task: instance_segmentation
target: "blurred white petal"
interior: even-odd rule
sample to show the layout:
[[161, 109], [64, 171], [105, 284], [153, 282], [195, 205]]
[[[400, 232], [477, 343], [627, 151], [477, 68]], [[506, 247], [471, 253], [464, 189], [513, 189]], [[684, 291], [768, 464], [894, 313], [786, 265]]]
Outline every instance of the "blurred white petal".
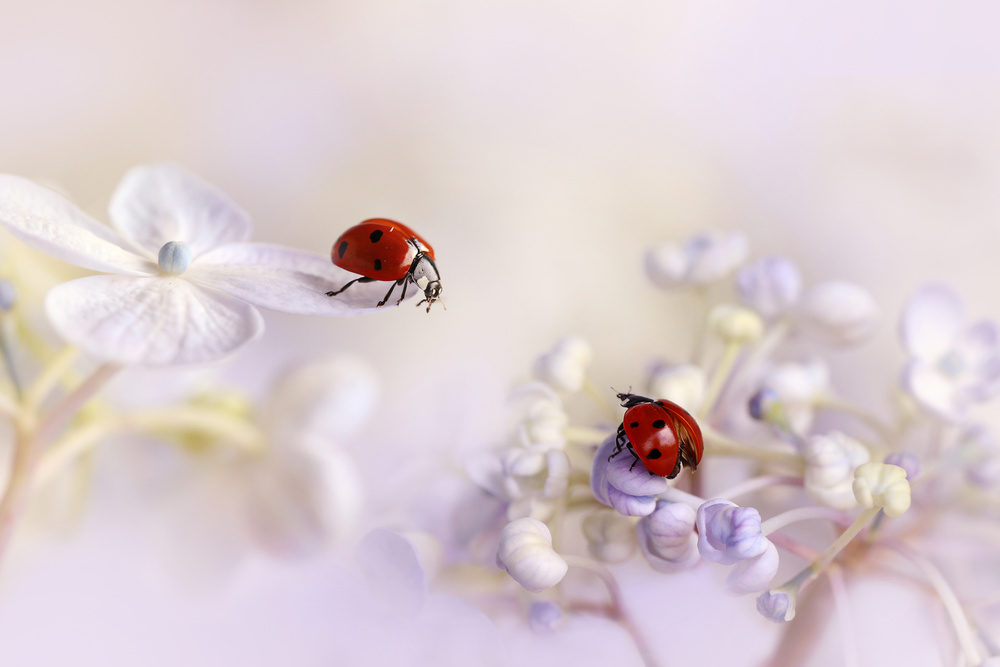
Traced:
[[252, 228], [249, 216], [217, 188], [186, 171], [173, 165], [160, 164], [133, 168], [127, 173], [114, 193], [110, 207], [110, 216], [117, 228], [140, 247], [155, 255], [164, 244], [171, 241], [183, 241], [189, 245], [195, 257], [218, 245], [246, 241], [250, 236]]
[[55, 192], [20, 177], [0, 174], [0, 224], [26, 244], [57, 259], [87, 269], [136, 275], [149, 275], [157, 272], [155, 252], [147, 259], [128, 249], [127, 243], [111, 229], [90, 218], [70, 202]]
[[363, 538], [356, 551], [357, 562], [373, 590], [391, 610], [405, 616], [414, 616], [422, 609], [427, 598], [427, 583], [425, 573], [414, 546], [405, 538], [394, 532], [384, 529], [374, 529]]
[[260, 335], [263, 330], [262, 317], [254, 307], [229, 295], [200, 288], [182, 279], [167, 277], [140, 277], [101, 275], [75, 280], [58, 286], [50, 291], [46, 300], [46, 309], [54, 327], [66, 341], [78, 346], [90, 356], [106, 362], [152, 366], [195, 363], [219, 359]]
[[916, 357], [931, 358], [944, 354], [951, 346], [961, 331], [963, 324], [963, 308], [958, 294], [949, 286], [941, 284], [931, 284], [921, 288], [910, 298], [901, 317], [900, 332], [902, 343], [907, 352]]
[[[268, 244], [238, 243], [219, 247], [195, 259], [185, 277], [199, 283], [234, 295], [257, 306], [284, 312], [311, 315], [353, 315], [371, 312], [388, 291], [391, 283], [383, 281], [354, 284], [344, 292], [334, 297], [327, 297], [325, 292], [338, 290], [349, 281], [359, 277], [336, 266], [327, 257], [303, 251]], [[402, 287], [397, 287], [389, 304], [394, 304], [401, 292]], [[410, 286], [407, 292], [408, 297], [421, 293], [415, 286]]]

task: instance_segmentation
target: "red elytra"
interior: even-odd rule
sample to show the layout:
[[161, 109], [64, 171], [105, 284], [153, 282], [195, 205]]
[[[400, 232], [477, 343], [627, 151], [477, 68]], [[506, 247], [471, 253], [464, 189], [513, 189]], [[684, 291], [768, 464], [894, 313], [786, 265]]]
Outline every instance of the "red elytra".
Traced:
[[622, 406], [627, 408], [622, 423], [618, 429], [615, 451], [609, 457], [609, 461], [627, 448], [636, 459], [633, 463], [641, 462], [649, 473], [670, 479], [675, 477], [684, 465], [695, 471], [703, 455], [704, 444], [700, 428], [692, 415], [675, 403], [662, 399], [656, 400], [628, 393], [618, 393]]
[[381, 307], [387, 302], [396, 286], [403, 286], [397, 306], [404, 300], [408, 284], [417, 284], [421, 280], [427, 281], [424, 291], [425, 298], [416, 305], [427, 303], [428, 312], [432, 304], [440, 300], [441, 286], [440, 276], [435, 263], [434, 250], [421, 236], [405, 225], [389, 219], [373, 218], [347, 229], [338, 239], [330, 252], [334, 265], [362, 276], [350, 281], [338, 290], [327, 292], [327, 296], [335, 296], [343, 292], [353, 284], [380, 281], [393, 282], [384, 298], [376, 306]]

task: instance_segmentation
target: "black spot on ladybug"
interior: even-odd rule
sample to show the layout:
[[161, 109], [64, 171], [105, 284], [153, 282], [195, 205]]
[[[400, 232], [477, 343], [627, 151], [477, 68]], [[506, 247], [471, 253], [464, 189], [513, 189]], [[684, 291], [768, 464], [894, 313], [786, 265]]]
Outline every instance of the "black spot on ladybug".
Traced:
[[657, 420], [652, 423], [653, 427], [657, 429], [661, 429], [665, 427], [666, 424], [664, 420]]
[[376, 230], [372, 231], [369, 237], [372, 243], [376, 243], [380, 240], [383, 235], [383, 230]]
[[639, 424], [639, 422], [633, 422], [630, 424], [630, 428], [638, 428]]
[[659, 459], [662, 455], [661, 451], [657, 449], [653, 449], [647, 453], [646, 458], [651, 459]]
[[348, 246], [348, 242], [346, 240], [341, 242], [339, 246], [337, 251], [338, 253], [338, 257], [342, 259], [343, 258]]
[[[379, 272], [382, 268], [382, 261], [379, 259], [375, 259], [374, 262], [374, 269]], [[381, 234], [381, 231], [377, 233]]]

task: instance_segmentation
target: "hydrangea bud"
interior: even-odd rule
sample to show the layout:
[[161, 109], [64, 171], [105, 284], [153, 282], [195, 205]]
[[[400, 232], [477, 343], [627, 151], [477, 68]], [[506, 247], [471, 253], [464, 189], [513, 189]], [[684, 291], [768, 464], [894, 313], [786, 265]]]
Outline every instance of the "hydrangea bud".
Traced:
[[758, 612], [768, 619], [779, 623], [791, 621], [795, 615], [796, 594], [794, 590], [787, 590], [783, 587], [776, 589], [768, 590], [762, 593], [757, 599], [756, 605]]
[[864, 445], [842, 433], [834, 431], [827, 434], [819, 434], [809, 437], [802, 449], [802, 455], [805, 461], [804, 487], [809, 496], [822, 505], [843, 510], [851, 508], [855, 505], [855, 494], [853, 488], [856, 468], [870, 461], [870, 452]]
[[769, 586], [777, 571], [779, 560], [776, 547], [761, 533], [760, 516], [756, 509], [749, 507], [740, 507], [726, 500], [714, 499], [703, 504], [697, 511], [698, 550], [705, 559], [724, 564], [736, 564], [723, 584], [727, 592], [739, 595], [763, 590]]
[[627, 516], [644, 516], [652, 513], [656, 506], [656, 497], [666, 491], [668, 484], [665, 478], [649, 474], [641, 464], [632, 465], [635, 460], [630, 453], [624, 451], [609, 461], [608, 458], [614, 450], [616, 436], [612, 435], [605, 440], [596, 453], [591, 474], [591, 487], [596, 499], [600, 502]]
[[704, 370], [697, 366], [691, 364], [669, 365], [664, 364], [658, 366], [654, 369], [650, 379], [649, 386], [653, 396], [671, 401], [693, 413], [701, 404], [704, 398], [707, 383]]
[[626, 560], [634, 553], [636, 546], [635, 531], [632, 521], [627, 517], [613, 511], [599, 510], [585, 517], [582, 523], [582, 531], [587, 542], [589, 552], [597, 559], [606, 562], [614, 563]]
[[741, 234], [706, 233], [690, 238], [682, 244], [668, 243], [651, 248], [647, 253], [645, 264], [647, 274], [656, 285], [665, 289], [670, 289], [706, 285], [717, 281], [728, 275], [745, 261], [748, 251], [747, 239]]
[[860, 466], [855, 472], [853, 488], [858, 503], [864, 508], [881, 507], [887, 516], [894, 518], [902, 515], [909, 508], [911, 500], [910, 485], [906, 478], [906, 471], [898, 466], [881, 463], [871, 462]]
[[758, 314], [749, 309], [728, 304], [721, 304], [714, 307], [709, 315], [709, 324], [713, 332], [726, 342], [741, 345], [752, 343], [759, 339], [763, 332], [763, 322]]
[[521, 446], [535, 446], [545, 448], [563, 448], [565, 444], [565, 430], [569, 423], [569, 419], [558, 396], [549, 385], [538, 382], [533, 382], [519, 388], [512, 397], [518, 414], [518, 432]]
[[586, 373], [593, 355], [591, 346], [582, 338], [573, 336], [564, 338], [557, 342], [553, 349], [539, 357], [536, 361], [534, 367], [534, 376], [558, 390], [568, 392], [578, 392], [583, 388], [586, 377]]
[[562, 611], [558, 605], [551, 601], [536, 601], [531, 604], [528, 614], [528, 624], [532, 631], [539, 634], [551, 634], [556, 630], [563, 620], [563, 615]]
[[637, 525], [637, 534], [640, 548], [647, 561], [654, 570], [667, 573], [674, 572], [692, 567], [699, 561], [698, 540], [694, 530], [696, 522], [696, 511], [689, 505], [682, 503], [673, 503], [661, 500], [652, 514], [641, 519]]
[[538, 592], [558, 584], [564, 577], [568, 569], [568, 564], [552, 547], [552, 535], [547, 525], [533, 518], [525, 517], [508, 523], [501, 532], [496, 560], [498, 566], [504, 568], [512, 578], [529, 591]]
[[771, 256], [762, 258], [756, 262], [741, 269], [736, 280], [738, 289], [743, 302], [766, 318], [772, 318], [782, 313], [795, 303], [801, 294], [802, 286], [801, 276], [795, 264], [784, 257]]
[[815, 404], [826, 395], [830, 384], [828, 367], [821, 359], [813, 358], [804, 361], [788, 362], [773, 365], [767, 372], [762, 381], [762, 385], [774, 391], [781, 402], [788, 427], [795, 433], [806, 433], [812, 424]]
[[844, 346], [858, 343], [870, 337], [875, 331], [879, 316], [879, 309], [872, 295], [865, 289], [855, 284], [841, 281], [832, 281], [819, 284], [806, 291], [796, 310], [796, 321], [802, 330], [816, 339], [829, 345]]

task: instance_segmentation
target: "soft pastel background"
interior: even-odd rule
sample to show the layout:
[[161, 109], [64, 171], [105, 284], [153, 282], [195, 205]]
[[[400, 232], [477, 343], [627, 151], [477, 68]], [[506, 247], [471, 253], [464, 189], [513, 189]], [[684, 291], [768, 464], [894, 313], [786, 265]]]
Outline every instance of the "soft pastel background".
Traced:
[[[559, 335], [580, 333], [595, 345], [594, 377], [600, 387], [635, 385], [652, 355], [683, 357], [689, 350], [694, 301], [661, 295], [644, 280], [641, 257], [646, 246], [709, 228], [744, 231], [755, 255], [784, 253], [799, 261], [808, 282], [842, 277], [867, 285], [886, 311], [879, 337], [859, 350], [835, 355], [834, 382], [852, 397], [882, 409], [902, 358], [895, 345], [895, 320], [905, 296], [927, 279], [949, 280], [963, 293], [973, 316], [1000, 316], [996, 293], [1000, 223], [1000, 88], [996, 31], [1000, 10], [989, 3], [664, 1], [428, 1], [406, 2], [119, 0], [8, 2], [0, 6], [0, 168], [57, 186], [100, 219], [117, 180], [131, 165], [164, 159], [178, 162], [222, 188], [253, 215], [258, 239], [325, 253], [341, 230], [369, 216], [395, 217], [418, 229], [437, 249], [448, 309], [425, 314], [410, 306], [359, 319], [329, 320], [269, 315], [267, 336], [213, 371], [257, 394], [286, 366], [337, 353], [358, 354], [375, 366], [385, 399], [368, 436], [351, 445], [366, 487], [367, 524], [397, 527], [415, 506], [431, 505], [430, 475], [497, 439], [504, 393]], [[153, 519], [126, 485], [112, 480], [97, 492], [87, 520], [63, 540], [18, 563], [0, 587], [0, 663], [7, 665], [301, 665], [366, 664], [348, 644], [375, 638], [352, 627], [356, 584], [342, 555], [293, 565], [252, 557], [226, 580], [207, 586], [175, 581], [142, 528]], [[644, 614], [664, 616], [664, 643], [683, 637], [679, 664], [748, 664], [767, 654], [775, 629], [752, 613], [752, 601], [723, 599], [712, 573], [701, 571], [636, 604]], [[878, 631], [914, 655], [892, 664], [940, 664], [941, 656], [910, 641], [929, 634], [921, 617], [895, 628], [884, 619], [878, 589], [857, 595], [858, 618], [888, 625]], [[583, 664], [605, 664], [624, 643], [620, 634], [589, 633], [583, 620], [554, 642]], [[512, 664], [552, 664], [560, 655], [520, 636], [507, 646]], [[152, 393], [198, 373], [160, 372], [121, 379]], [[870, 665], [882, 654], [877, 640], [861, 646]]]

